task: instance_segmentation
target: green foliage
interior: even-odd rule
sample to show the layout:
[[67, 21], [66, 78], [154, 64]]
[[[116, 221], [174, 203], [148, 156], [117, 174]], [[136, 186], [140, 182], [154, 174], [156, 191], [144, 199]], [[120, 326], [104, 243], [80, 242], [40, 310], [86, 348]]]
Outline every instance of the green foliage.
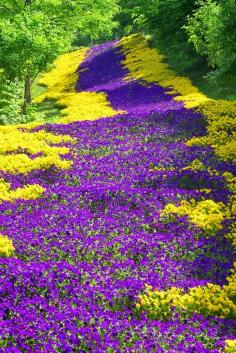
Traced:
[[15, 79], [12, 81], [6, 78], [2, 71], [0, 71], [0, 125], [17, 124], [26, 123], [37, 119], [38, 120], [43, 118], [43, 115], [38, 113], [34, 107], [30, 104], [27, 108], [26, 114], [22, 114], [22, 106], [23, 98], [22, 94], [24, 86], [22, 82], [17, 79]]
[[[124, 35], [135, 32], [141, 31], [147, 34], [151, 34], [153, 45], [157, 45], [166, 56], [175, 56], [178, 63], [186, 62], [189, 69], [198, 65], [199, 65], [199, 56], [196, 55], [193, 45], [189, 44], [187, 34], [182, 27], [186, 22], [187, 16], [193, 12], [198, 6], [194, 0], [151, 0], [147, 1], [141, 0], [120, 0], [121, 11], [118, 17], [120, 25], [120, 34]], [[185, 67], [187, 65], [181, 65]]]
[[0, 124], [4, 124], [21, 123], [23, 118], [21, 113], [22, 99], [22, 83], [17, 80], [11, 81], [7, 80], [1, 71], [0, 78]]
[[195, 0], [151, 0], [149, 3], [145, 2], [144, 8], [145, 14], [147, 19], [150, 32], [156, 34], [158, 41], [178, 40], [182, 40], [185, 38], [185, 34], [182, 28], [185, 22], [188, 15], [192, 13], [196, 6], [195, 4]]
[[232, 99], [236, 96], [231, 94], [232, 86], [235, 92], [236, 45], [236, 0], [151, 0], [147, 1], [141, 0], [120, 0], [121, 11], [117, 17], [120, 27], [118, 36], [140, 31], [152, 35], [152, 41], [153, 45], [157, 46], [168, 59], [170, 64], [178, 74], [187, 75], [194, 80], [195, 84], [199, 85], [206, 91], [210, 91], [210, 95], [223, 98], [226, 95]]
[[0, 0], [0, 9], [1, 13], [0, 20], [0, 66], [4, 68], [10, 79], [15, 79], [24, 80], [26, 69], [32, 79], [41, 71], [45, 70], [48, 64], [50, 64], [61, 51], [67, 49], [71, 40], [72, 32], [75, 28], [72, 27], [66, 15], [66, 11], [72, 15], [73, 9], [69, 1], [66, 7], [64, 1], [54, 0], [49, 1], [35, 0], [28, 1], [16, 0], [4, 0], [4, 6]]
[[109, 38], [113, 30], [118, 26], [118, 22], [114, 20], [114, 16], [119, 12], [118, 0], [76, 0], [78, 14], [76, 27], [77, 29], [77, 37], [88, 37], [94, 41], [98, 41], [102, 38]]
[[115, 0], [80, 0], [76, 1], [70, 0], [2, 0], [0, 3], [0, 67], [5, 68], [10, 79], [15, 78], [24, 79], [26, 68], [27, 66], [31, 79], [44, 70], [57, 57], [59, 53], [66, 51], [70, 46], [73, 39], [77, 36], [85, 36], [89, 35], [93, 38], [97, 38], [102, 33], [110, 33], [115, 25], [112, 19], [114, 14], [119, 10]]
[[144, 8], [145, 4], [146, 3], [142, 0], [120, 0], [119, 3], [120, 7], [120, 11], [117, 16], [116, 18], [118, 23], [119, 23], [119, 28], [118, 32], [115, 33], [120, 37], [133, 33], [146, 30], [146, 20]]
[[[31, 86], [38, 74], [46, 70], [59, 54], [68, 50], [71, 46], [72, 42], [77, 35], [86, 36], [89, 34], [91, 38], [96, 38], [102, 33], [110, 33], [115, 25], [115, 22], [111, 20], [118, 10], [117, 0], [22, 0], [0, 0], [0, 68], [3, 68], [7, 77], [13, 85], [17, 83], [17, 90], [22, 89], [22, 114], [26, 116], [31, 108], [27, 107], [31, 102]], [[11, 110], [18, 111], [18, 106]], [[9, 106], [13, 103], [9, 101]], [[8, 119], [4, 117], [4, 122]], [[13, 101], [19, 101], [18, 98]], [[24, 81], [24, 85], [20, 84]]]
[[195, 11], [193, 15], [188, 18], [188, 23], [185, 28], [189, 38], [189, 42], [193, 44], [197, 52], [201, 55], [206, 57], [209, 65], [213, 70], [206, 77], [211, 81], [217, 83], [219, 79], [223, 79], [223, 76], [228, 77], [226, 74], [234, 70], [236, 65], [236, 4], [234, 0], [226, 0], [218, 1], [209, 0], [205, 1], [201, 1], [199, 9]]

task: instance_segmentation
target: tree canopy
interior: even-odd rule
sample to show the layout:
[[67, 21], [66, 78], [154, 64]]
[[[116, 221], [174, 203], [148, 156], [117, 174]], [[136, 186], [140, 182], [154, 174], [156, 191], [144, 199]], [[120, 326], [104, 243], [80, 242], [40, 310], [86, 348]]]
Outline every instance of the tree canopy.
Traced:
[[115, 24], [112, 20], [113, 16], [118, 12], [117, 0], [42, 0], [2, 0], [0, 3], [0, 67], [3, 68], [7, 77], [12, 80], [17, 79], [25, 82], [25, 92], [24, 99], [25, 103], [30, 103], [31, 99], [30, 94], [30, 87], [33, 81], [38, 74], [46, 69], [60, 53], [69, 49], [73, 40], [77, 34], [84, 35], [89, 32], [91, 36], [95, 38], [104, 32], [111, 32]]

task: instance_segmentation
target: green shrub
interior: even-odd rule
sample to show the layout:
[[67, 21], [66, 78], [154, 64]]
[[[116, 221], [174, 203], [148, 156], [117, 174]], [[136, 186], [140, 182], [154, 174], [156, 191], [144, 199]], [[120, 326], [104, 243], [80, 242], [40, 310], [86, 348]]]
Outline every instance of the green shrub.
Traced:
[[189, 42], [193, 44], [197, 52], [201, 55], [207, 57], [208, 63], [212, 70], [207, 76], [207, 77], [211, 82], [216, 83], [232, 71], [233, 71], [236, 65], [236, 4], [235, 0], [221, 0], [219, 1], [209, 0], [199, 2], [200, 6], [193, 14], [194, 15], [188, 17], [188, 21], [186, 26], [184, 26], [189, 39]]
[[16, 79], [12, 81], [8, 80], [4, 75], [3, 71], [0, 71], [0, 125], [17, 124], [25, 123], [36, 119], [36, 112], [33, 106], [31, 105], [28, 106], [26, 115], [22, 114], [23, 97], [22, 94], [24, 88], [24, 84], [20, 81]]

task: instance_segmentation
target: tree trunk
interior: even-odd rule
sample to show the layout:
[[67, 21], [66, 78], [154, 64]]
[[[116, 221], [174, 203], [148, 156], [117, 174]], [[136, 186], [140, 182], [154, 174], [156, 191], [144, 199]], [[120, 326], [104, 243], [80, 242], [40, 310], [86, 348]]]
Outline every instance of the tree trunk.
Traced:
[[31, 104], [31, 88], [30, 75], [28, 69], [26, 69], [25, 79], [24, 94], [24, 100], [22, 110], [23, 115], [26, 115], [27, 113], [27, 105], [30, 104]]

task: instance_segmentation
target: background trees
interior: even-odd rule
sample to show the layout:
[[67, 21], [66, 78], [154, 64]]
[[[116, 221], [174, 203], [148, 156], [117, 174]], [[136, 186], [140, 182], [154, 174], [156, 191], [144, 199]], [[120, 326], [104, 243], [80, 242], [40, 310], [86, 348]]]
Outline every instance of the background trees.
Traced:
[[116, 23], [112, 21], [113, 16], [118, 12], [117, 0], [39, 0], [2, 0], [0, 3], [0, 68], [4, 69], [4, 74], [2, 74], [2, 87], [7, 80], [13, 81], [24, 82], [23, 86], [21, 112], [22, 115], [27, 115], [28, 109], [31, 103], [31, 86], [38, 74], [46, 69], [60, 53], [69, 50], [74, 39], [78, 33], [82, 36], [88, 33], [95, 38], [100, 34], [106, 32], [111, 32]]
[[228, 81], [236, 66], [236, 0], [151, 0], [147, 1], [141, 0], [125, 1], [121, 0], [120, 25], [124, 34], [127, 27], [131, 33], [141, 29], [147, 34], [152, 34], [152, 43], [160, 48], [174, 63], [174, 55], [179, 63], [175, 68], [189, 71], [200, 67], [200, 73], [205, 72], [207, 80], [216, 85], [224, 81]]
[[188, 17], [187, 25], [185, 26], [186, 32], [188, 35], [189, 42], [193, 44], [197, 52], [201, 55], [206, 57], [209, 65], [212, 70], [207, 76], [212, 82], [216, 82], [220, 79], [224, 78], [224, 75], [231, 73], [235, 69], [236, 61], [236, 4], [235, 0], [222, 0], [218, 1], [209, 0], [205, 1], [200, 1], [200, 7], [192, 14], [194, 15]]

